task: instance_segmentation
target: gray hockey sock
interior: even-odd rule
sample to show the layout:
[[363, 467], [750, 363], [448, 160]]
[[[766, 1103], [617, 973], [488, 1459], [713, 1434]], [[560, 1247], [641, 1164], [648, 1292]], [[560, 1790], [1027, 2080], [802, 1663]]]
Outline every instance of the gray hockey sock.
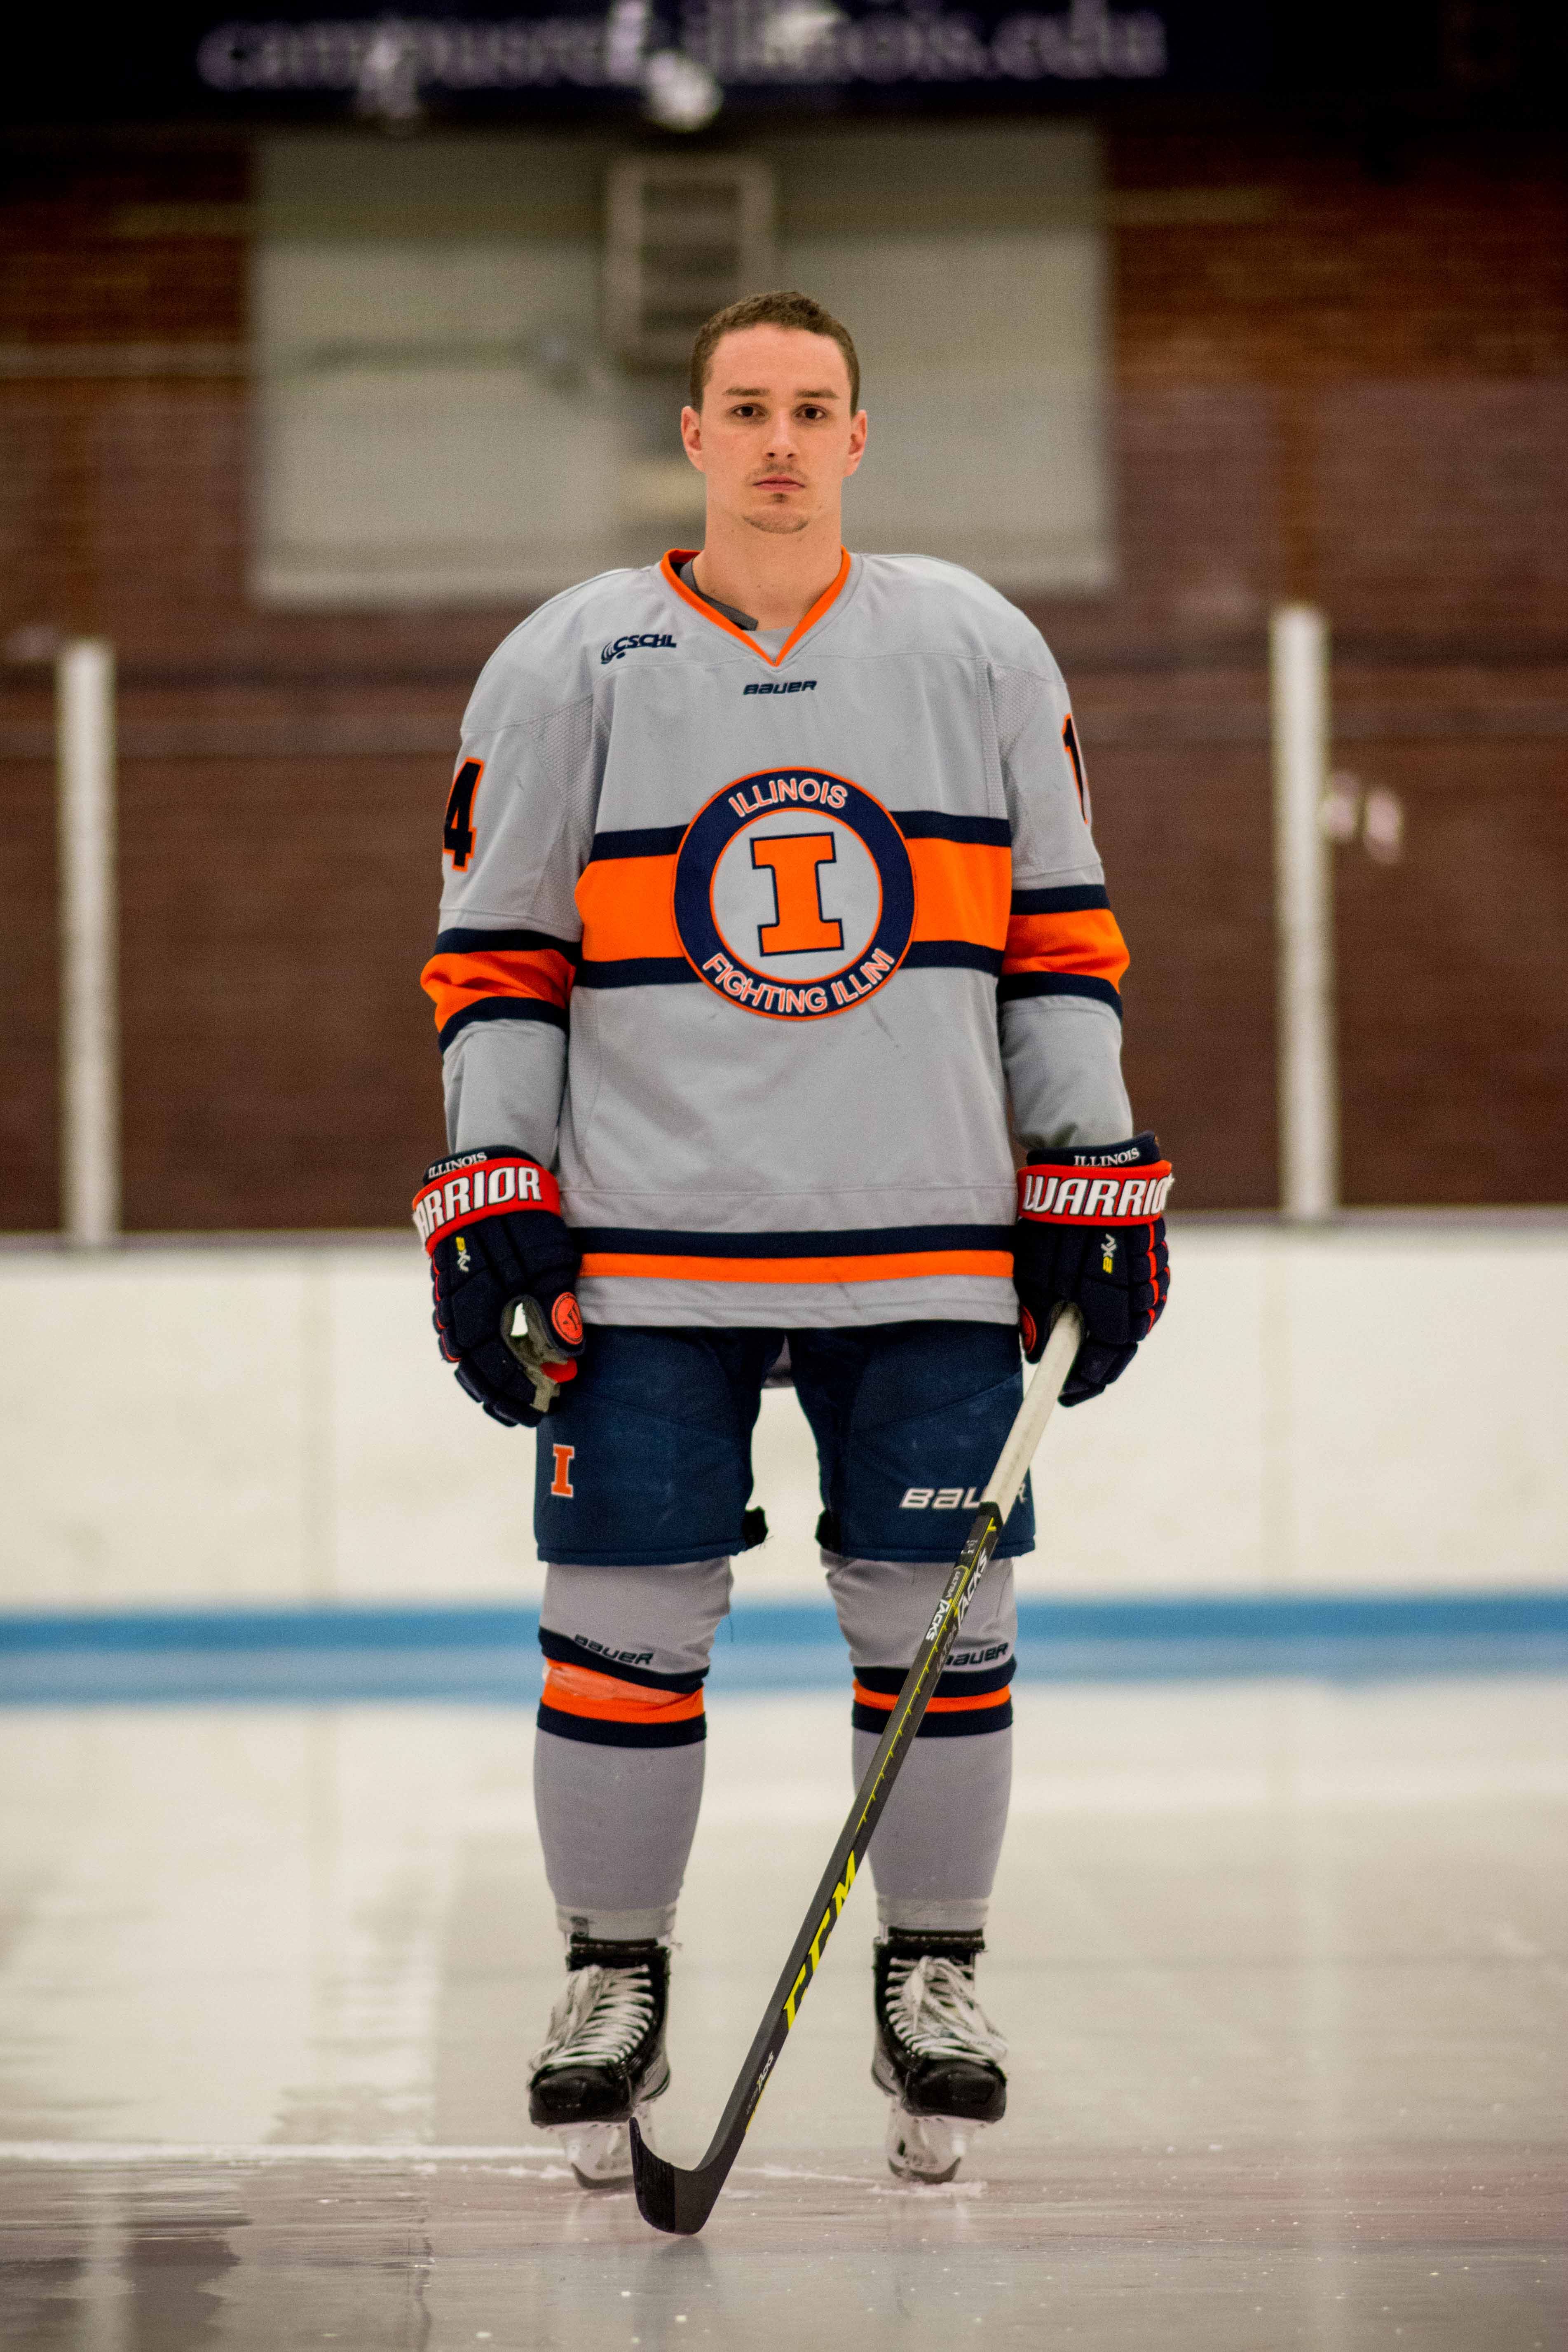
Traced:
[[731, 1563], [723, 1559], [661, 1567], [549, 1566], [540, 1628], [547, 1667], [534, 1757], [535, 1804], [547, 1874], [563, 1929], [620, 1941], [668, 1936], [700, 1810], [705, 1750], [701, 1687], [716, 1624], [728, 1609]]
[[[1016, 1620], [1010, 1563], [994, 1562], [980, 1585], [876, 1832], [869, 1856], [881, 1924], [918, 1931], [983, 1930], [1006, 1822], [1012, 1769], [1011, 1691]], [[904, 1563], [853, 1559], [824, 1552], [824, 1566], [855, 1669], [854, 1765], [857, 1784], [867, 1769], [910, 1664], [919, 1651], [951, 1570], [951, 1562]]]
[[[1013, 1735], [1010, 1727], [975, 1737], [914, 1740], [872, 1841], [870, 1862], [881, 1924], [911, 1930], [983, 1930], [1006, 1822], [1011, 1774]], [[858, 1729], [854, 1732], [854, 1769], [858, 1785], [874, 1754], [879, 1734]]]

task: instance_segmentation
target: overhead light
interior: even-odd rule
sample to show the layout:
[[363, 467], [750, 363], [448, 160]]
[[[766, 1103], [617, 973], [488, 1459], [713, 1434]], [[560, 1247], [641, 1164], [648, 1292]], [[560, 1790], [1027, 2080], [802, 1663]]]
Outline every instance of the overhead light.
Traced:
[[763, 58], [771, 68], [798, 72], [813, 61], [813, 53], [822, 47], [837, 29], [848, 21], [843, 11], [829, 0], [783, 0], [783, 4], [771, 9], [763, 23], [761, 46]]
[[721, 83], [707, 67], [683, 51], [669, 48], [649, 57], [643, 71], [644, 109], [648, 118], [665, 129], [689, 132], [703, 128], [718, 114], [724, 100]]
[[418, 46], [412, 28], [391, 19], [377, 26], [367, 46], [359, 68], [356, 110], [392, 128], [408, 128], [422, 118], [424, 110], [418, 93]]

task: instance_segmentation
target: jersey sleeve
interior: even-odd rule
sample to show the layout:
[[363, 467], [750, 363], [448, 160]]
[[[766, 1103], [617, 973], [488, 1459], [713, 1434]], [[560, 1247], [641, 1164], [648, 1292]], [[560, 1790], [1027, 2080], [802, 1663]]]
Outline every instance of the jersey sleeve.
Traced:
[[1065, 685], [1042, 644], [1039, 668], [992, 668], [992, 691], [1013, 847], [1011, 906], [998, 996], [1002, 1052], [1015, 1129], [1026, 1150], [1114, 1142], [1132, 1134], [1131, 1113], [1121, 1072], [1121, 979], [1130, 960], [1110, 901], [1092, 833], [1091, 808], [1079, 741]]
[[442, 1058], [448, 1148], [509, 1144], [552, 1166], [565, 1082], [569, 1000], [580, 957], [581, 922], [574, 893], [589, 855], [597, 791], [594, 706], [590, 697], [537, 717], [508, 709], [505, 699], [482, 681], [468, 716], [443, 836], [444, 885], [436, 947], [420, 977], [432, 1003]]

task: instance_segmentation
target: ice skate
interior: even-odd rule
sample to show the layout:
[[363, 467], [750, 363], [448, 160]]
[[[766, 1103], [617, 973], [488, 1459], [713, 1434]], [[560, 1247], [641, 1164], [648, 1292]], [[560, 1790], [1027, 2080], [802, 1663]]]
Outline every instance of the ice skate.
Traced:
[[530, 2086], [530, 2120], [557, 2136], [577, 2179], [584, 2186], [596, 2186], [631, 2177], [629, 2123], [634, 2114], [646, 2131], [647, 2105], [669, 2085], [665, 2043], [668, 1971], [668, 1950], [656, 1942], [603, 1942], [574, 1934], [569, 1946], [567, 1984], [552, 2014], [545, 2042], [533, 2057]]
[[874, 1953], [876, 2031], [872, 2078], [892, 2101], [885, 2147], [890, 2169], [899, 2179], [934, 2184], [952, 2179], [975, 2132], [1003, 2117], [1006, 2102], [1006, 2080], [1001, 2065], [1006, 2046], [980, 2007], [974, 1990], [974, 1963], [983, 1944], [978, 1935], [889, 1932], [879, 1937]]

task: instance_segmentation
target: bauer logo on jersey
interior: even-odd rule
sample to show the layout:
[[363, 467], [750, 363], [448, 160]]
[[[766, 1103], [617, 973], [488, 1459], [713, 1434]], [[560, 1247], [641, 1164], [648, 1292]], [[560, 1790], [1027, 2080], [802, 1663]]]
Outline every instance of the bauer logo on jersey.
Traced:
[[851, 782], [816, 770], [763, 771], [733, 781], [708, 803], [689, 826], [675, 864], [674, 916], [682, 948], [700, 978], [739, 1006], [763, 1016], [788, 1020], [813, 1019], [847, 1011], [874, 993], [899, 967], [910, 945], [915, 913], [913, 872], [903, 836], [883, 804]]

